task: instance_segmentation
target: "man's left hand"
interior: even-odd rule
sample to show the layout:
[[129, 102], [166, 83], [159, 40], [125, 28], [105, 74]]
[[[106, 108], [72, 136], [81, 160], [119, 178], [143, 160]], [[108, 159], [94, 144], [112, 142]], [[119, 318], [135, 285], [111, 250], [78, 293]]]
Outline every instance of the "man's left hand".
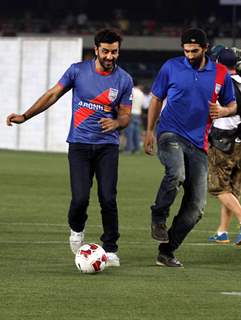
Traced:
[[112, 131], [116, 130], [119, 126], [119, 124], [118, 120], [116, 120], [109, 118], [101, 118], [99, 122], [101, 126], [102, 130], [103, 133]]
[[215, 103], [209, 101], [210, 115], [211, 119], [216, 119], [222, 117], [223, 117], [222, 112], [223, 106], [222, 108], [219, 104]]

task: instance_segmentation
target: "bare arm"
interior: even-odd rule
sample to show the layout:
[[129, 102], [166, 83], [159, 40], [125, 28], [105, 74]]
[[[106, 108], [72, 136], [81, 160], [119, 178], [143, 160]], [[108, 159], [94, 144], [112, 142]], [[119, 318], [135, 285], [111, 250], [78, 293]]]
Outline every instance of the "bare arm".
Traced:
[[162, 108], [163, 101], [159, 99], [155, 96], [152, 96], [152, 97], [149, 108], [148, 109], [148, 119], [147, 130], [144, 145], [145, 152], [149, 155], [153, 155], [154, 153], [153, 149], [154, 143], [154, 131], [157, 119], [158, 119]]
[[211, 119], [215, 119], [224, 117], [231, 116], [235, 114], [236, 114], [237, 110], [237, 105], [235, 101], [233, 101], [228, 104], [229, 105], [223, 106], [223, 107], [216, 103], [209, 102], [210, 111], [210, 115]]
[[116, 129], [123, 129], [128, 126], [129, 123], [131, 118], [131, 108], [123, 105], [120, 105], [119, 107], [117, 119], [105, 118], [101, 118], [99, 122], [100, 123], [103, 130], [102, 131], [103, 133], [115, 130]]
[[54, 104], [63, 94], [67, 92], [66, 88], [63, 88], [60, 84], [56, 84], [56, 85], [43, 94], [28, 110], [26, 110], [24, 114], [17, 114], [13, 113], [8, 116], [7, 119], [7, 125], [12, 127], [12, 123], [20, 124], [40, 113], [44, 111]]

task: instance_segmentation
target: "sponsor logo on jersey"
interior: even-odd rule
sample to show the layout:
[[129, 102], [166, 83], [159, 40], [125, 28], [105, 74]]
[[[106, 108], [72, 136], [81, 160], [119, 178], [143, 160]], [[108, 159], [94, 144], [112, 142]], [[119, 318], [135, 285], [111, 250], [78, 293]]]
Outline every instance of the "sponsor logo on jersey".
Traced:
[[104, 111], [107, 112], [111, 112], [112, 110], [112, 108], [110, 106], [104, 105]]
[[90, 102], [81, 101], [78, 103], [78, 107], [82, 107], [87, 108], [91, 110], [99, 111], [103, 111], [104, 110], [104, 106], [99, 104], [97, 104]]
[[85, 108], [95, 111], [99, 111], [110, 112], [112, 111], [112, 107], [107, 105], [103, 105], [91, 102], [81, 101], [78, 104], [78, 108]]

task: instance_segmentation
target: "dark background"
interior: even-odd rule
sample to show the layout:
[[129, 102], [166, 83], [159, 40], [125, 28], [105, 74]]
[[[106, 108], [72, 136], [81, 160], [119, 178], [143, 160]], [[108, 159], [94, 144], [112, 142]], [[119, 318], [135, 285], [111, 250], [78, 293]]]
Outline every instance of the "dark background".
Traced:
[[[89, 18], [97, 20], [108, 19], [112, 18], [112, 13], [114, 9], [121, 8], [125, 11], [126, 16], [130, 19], [154, 18], [159, 19], [164, 22], [181, 22], [187, 18], [198, 17], [196, 18], [205, 19], [210, 13], [214, 13], [218, 16], [225, 20], [229, 20], [232, 16], [232, 10], [231, 6], [219, 6], [219, 0], [201, 0], [197, 1], [193, 0], [149, 0], [144, 2], [139, 0], [119, 1], [108, 0], [102, 1], [78, 0], [10, 0], [0, 1], [0, 16], [17, 16], [23, 14], [24, 11], [31, 10], [37, 16], [42, 16], [48, 14], [54, 17], [57, 16], [63, 16], [67, 11], [71, 11], [75, 12], [82, 11], [86, 12]], [[240, 7], [237, 5], [237, 14], [240, 15]]]

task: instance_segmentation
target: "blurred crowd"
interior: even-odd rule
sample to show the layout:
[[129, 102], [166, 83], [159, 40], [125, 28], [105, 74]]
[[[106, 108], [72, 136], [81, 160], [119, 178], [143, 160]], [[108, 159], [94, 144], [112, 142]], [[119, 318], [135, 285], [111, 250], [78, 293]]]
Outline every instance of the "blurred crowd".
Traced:
[[[187, 19], [181, 22], [176, 22], [170, 21], [170, 23], [160, 21], [156, 18], [147, 15], [148, 18], [137, 16], [130, 19], [126, 11], [122, 9], [115, 9], [111, 14], [110, 19], [98, 20], [89, 17], [87, 13], [83, 11], [76, 12], [70, 11], [65, 14], [64, 13], [55, 15], [45, 12], [40, 15], [32, 11], [25, 11], [21, 16], [7, 15], [0, 15], [0, 36], [16, 36], [20, 34], [42, 34], [69, 35], [86, 35], [95, 33], [95, 31], [103, 27], [115, 27], [121, 30], [124, 35], [158, 36], [179, 37], [185, 26], [201, 27], [207, 31], [209, 39], [220, 37], [228, 37], [232, 36], [232, 28], [231, 21], [224, 21], [222, 17], [218, 17], [214, 14], [211, 14], [204, 19], [197, 18], [193, 17], [191, 20]], [[235, 31], [237, 36], [241, 35], [241, 19], [237, 21]]]
[[126, 129], [122, 130], [120, 140], [120, 151], [123, 151], [127, 155], [136, 154], [140, 154], [144, 142], [147, 126], [147, 122], [148, 108], [150, 103], [151, 97], [150, 89], [138, 81], [134, 79], [134, 87], [132, 93], [133, 97], [132, 104], [132, 117], [131, 121], [129, 125]]

